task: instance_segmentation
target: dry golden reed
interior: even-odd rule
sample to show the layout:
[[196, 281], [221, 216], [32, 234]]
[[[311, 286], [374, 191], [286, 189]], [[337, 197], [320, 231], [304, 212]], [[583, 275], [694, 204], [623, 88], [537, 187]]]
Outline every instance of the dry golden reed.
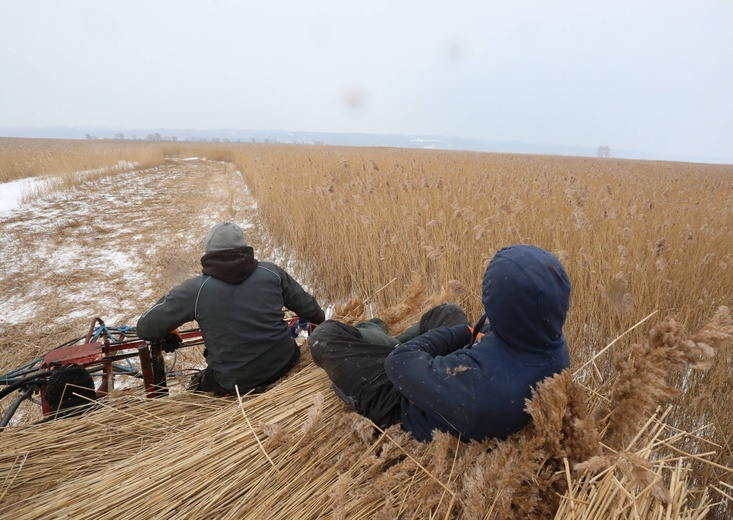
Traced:
[[[107, 140], [99, 141], [0, 138], [0, 183], [30, 177], [40, 177], [53, 176], [57, 178], [55, 186], [68, 188], [83, 177], [91, 177], [81, 172], [99, 171], [114, 172], [141, 169], [158, 165], [164, 161], [166, 153], [162, 144], [155, 145], [144, 142], [116, 141]], [[169, 146], [168, 151], [173, 152], [176, 148]]]
[[[687, 454], [680, 446], [690, 435], [666, 425], [667, 415], [633, 413], [636, 409], [647, 410], [651, 403], [625, 402], [627, 429], [635, 438], [614, 446], [619, 437], [607, 425], [617, 420], [600, 413], [609, 397], [588, 391], [566, 371], [541, 383], [526, 408], [534, 420], [521, 432], [502, 442], [466, 443], [440, 432], [430, 444], [420, 444], [396, 426], [382, 432], [366, 419], [346, 409], [329, 389], [327, 376], [310, 362], [307, 349], [292, 374], [263, 394], [230, 401], [176, 391], [170, 398], [151, 401], [138, 394], [115, 397], [100, 409], [85, 416], [5, 431], [0, 456], [0, 503], [14, 519], [43, 518], [60, 512], [75, 518], [164, 517], [281, 518], [554, 518], [604, 518], [617, 513], [620, 517], [647, 518], [668, 510], [675, 517], [699, 518], [713, 509], [708, 487], [695, 483], [690, 471], [690, 461], [708, 461], [712, 453]], [[626, 365], [608, 391], [613, 395], [626, 379], [633, 378], [648, 390], [664, 388], [674, 376], [699, 362], [690, 344], [715, 343], [718, 350], [733, 347], [729, 309], [722, 308], [710, 323], [693, 337], [678, 328], [673, 341], [659, 341], [660, 330], [668, 330], [671, 318], [651, 332], [645, 346], [650, 356], [678, 359], [649, 377]], [[731, 468], [720, 468], [722, 478], [713, 485], [723, 489], [733, 474]]]
[[[250, 243], [274, 241], [303, 267], [298, 274], [324, 302], [340, 306], [337, 316], [347, 321], [386, 316], [391, 331], [397, 333], [433, 302], [456, 301], [475, 319], [481, 315], [480, 282], [485, 266], [499, 248], [517, 242], [534, 243], [558, 254], [574, 285], [566, 330], [574, 366], [586, 366], [572, 378], [567, 372], [543, 384], [528, 408], [534, 423], [509, 441], [465, 444], [439, 434], [431, 445], [418, 444], [396, 428], [379, 433], [360, 417], [344, 412], [320, 371], [307, 364], [285, 383], [242, 404], [254, 428], [250, 429], [237, 408], [203, 413], [193, 427], [142, 447], [125, 461], [85, 480], [83, 495], [75, 478], [38, 493], [40, 498], [68, 497], [69, 513], [82, 518], [105, 509], [105, 514], [240, 517], [413, 518], [550, 518], [557, 511], [561, 518], [654, 517], [728, 517], [733, 510], [730, 498], [733, 416], [730, 315], [723, 307], [732, 305], [733, 167], [715, 165], [410, 150], [261, 145], [180, 145], [169, 153], [234, 163], [258, 203], [258, 219]], [[20, 451], [2, 451], [0, 460], [9, 484], [3, 500], [17, 492], [28, 461]], [[149, 488], [132, 484], [128, 502], [115, 497], [108, 482], [132, 482], [147, 471], [166, 482], [176, 478], [187, 484], [179, 490], [158, 481]], [[649, 337], [641, 326], [603, 355], [595, 357], [609, 343], [655, 309], [661, 315]], [[17, 518], [33, 518], [47, 510], [25, 500], [17, 508]], [[64, 425], [35, 430], [39, 440]], [[260, 437], [274, 466], [264, 456], [255, 438]], [[101, 414], [77, 421], [102, 421]]]

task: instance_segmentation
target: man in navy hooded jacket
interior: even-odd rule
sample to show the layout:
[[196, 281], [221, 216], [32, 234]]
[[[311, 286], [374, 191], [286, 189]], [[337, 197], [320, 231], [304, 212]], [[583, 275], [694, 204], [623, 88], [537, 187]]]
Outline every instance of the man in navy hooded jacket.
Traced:
[[[434, 430], [449, 432], [465, 440], [504, 439], [522, 429], [531, 418], [524, 412], [525, 400], [531, 397], [531, 388], [547, 377], [559, 373], [570, 365], [568, 349], [562, 330], [569, 306], [570, 281], [559, 260], [549, 252], [535, 246], [515, 245], [500, 250], [488, 265], [484, 276], [482, 298], [488, 322], [479, 340], [475, 344], [467, 322], [455, 324], [455, 313], [437, 312], [444, 316], [453, 315], [446, 327], [434, 319], [425, 327], [425, 315], [421, 321], [420, 335], [393, 348], [362, 344], [354, 335], [348, 342], [328, 341], [335, 339], [333, 322], [324, 322], [310, 338], [314, 361], [324, 368], [333, 381], [335, 391], [361, 413], [383, 427], [400, 422], [403, 428], [420, 441], [430, 441]], [[383, 373], [359, 374], [364, 359], [374, 359], [381, 355], [383, 362]], [[336, 355], [335, 347], [350, 346], [354, 356]], [[375, 402], [382, 408], [377, 415], [372, 411]], [[353, 368], [356, 377], [348, 378], [349, 368]], [[346, 330], [343, 324], [338, 324], [341, 333]], [[436, 315], [434, 309], [425, 314]]]

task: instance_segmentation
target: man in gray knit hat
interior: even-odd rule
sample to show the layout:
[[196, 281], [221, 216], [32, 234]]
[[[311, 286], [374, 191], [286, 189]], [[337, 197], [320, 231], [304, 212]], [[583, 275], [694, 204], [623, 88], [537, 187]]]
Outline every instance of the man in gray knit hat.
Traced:
[[284, 320], [283, 308], [287, 308], [312, 323], [319, 324], [324, 321], [325, 315], [315, 298], [304, 290], [299, 283], [280, 267], [270, 262], [258, 262], [240, 227], [231, 221], [215, 224], [208, 234], [205, 244], [205, 253], [201, 260], [202, 274], [177, 286], [162, 298], [137, 321], [138, 337], [148, 340], [167, 338], [174, 329], [187, 322], [197, 320], [207, 349], [203, 352], [208, 366], [194, 379], [197, 389], [219, 395], [233, 394], [236, 384], [241, 394], [262, 389], [286, 374], [299, 358], [300, 352]]

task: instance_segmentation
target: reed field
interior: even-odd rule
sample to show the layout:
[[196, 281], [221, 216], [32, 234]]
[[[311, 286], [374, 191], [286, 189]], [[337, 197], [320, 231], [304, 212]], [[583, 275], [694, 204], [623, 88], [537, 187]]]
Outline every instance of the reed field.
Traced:
[[[625, 160], [398, 149], [232, 144], [92, 143], [51, 142], [49, 155], [37, 150], [45, 174], [58, 174], [48, 156], [63, 155], [65, 146], [90, 160], [80, 170], [107, 166], [117, 160], [145, 163], [143, 157], [201, 157], [233, 164], [257, 203], [257, 222], [248, 232], [251, 245], [273, 241], [297, 267], [297, 277], [309, 286], [322, 304], [336, 306], [336, 318], [351, 322], [379, 315], [396, 334], [431, 305], [449, 300], [461, 305], [475, 322], [482, 315], [480, 282], [489, 259], [504, 246], [524, 242], [549, 249], [562, 261], [574, 286], [565, 330], [572, 358], [572, 369], [544, 383], [528, 406], [533, 423], [508, 441], [463, 444], [444, 434], [425, 446], [394, 427], [383, 433], [345, 409], [330, 391], [327, 377], [305, 357], [289, 377], [262, 395], [227, 401], [181, 393], [154, 403], [128, 396], [113, 400], [102, 409], [80, 418], [5, 430], [6, 448], [0, 449], [0, 506], [12, 507], [13, 518], [41, 518], [54, 512], [54, 500], [64, 500], [65, 513], [75, 518], [102, 518], [100, 510], [114, 503], [107, 516], [254, 518], [569, 518], [729, 518], [733, 513], [733, 328], [729, 309], [733, 304], [733, 166]], [[20, 161], [6, 141], [0, 139], [0, 174], [9, 179], [40, 174], [12, 166]], [[77, 459], [72, 467], [63, 463], [68, 452]], [[92, 449], [107, 438], [104, 455]], [[43, 448], [63, 437], [62, 447]], [[31, 141], [26, 150], [47, 145]], [[25, 151], [26, 165], [35, 152]]]
[[63, 181], [55, 183], [57, 189], [69, 187], [81, 181], [80, 177], [89, 178], [82, 173], [107, 169], [122, 171], [149, 167], [162, 163], [166, 155], [161, 145], [149, 145], [126, 141], [91, 141], [44, 139], [0, 138], [0, 183], [31, 177], [53, 176]]

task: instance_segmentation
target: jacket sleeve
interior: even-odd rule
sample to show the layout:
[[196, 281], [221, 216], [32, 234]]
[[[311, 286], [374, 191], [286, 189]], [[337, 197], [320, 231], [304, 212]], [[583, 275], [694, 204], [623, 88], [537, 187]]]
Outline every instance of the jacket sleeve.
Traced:
[[312, 323], [318, 325], [325, 321], [325, 314], [315, 298], [303, 289], [301, 285], [286, 272], [281, 269], [281, 281], [283, 293], [283, 300], [285, 307], [294, 312], [300, 317], [305, 319]]
[[187, 322], [195, 319], [195, 300], [202, 283], [201, 278], [195, 278], [175, 287], [139, 318], [136, 329], [139, 338], [147, 340], [158, 339], [164, 337], [172, 330]]
[[464, 325], [450, 327], [443, 327], [431, 330], [395, 348], [385, 361], [385, 369], [387, 376], [401, 394], [421, 409], [444, 415], [452, 415], [470, 409], [475, 398], [473, 381], [477, 368], [476, 362], [461, 349], [471, 341], [470, 329]]

